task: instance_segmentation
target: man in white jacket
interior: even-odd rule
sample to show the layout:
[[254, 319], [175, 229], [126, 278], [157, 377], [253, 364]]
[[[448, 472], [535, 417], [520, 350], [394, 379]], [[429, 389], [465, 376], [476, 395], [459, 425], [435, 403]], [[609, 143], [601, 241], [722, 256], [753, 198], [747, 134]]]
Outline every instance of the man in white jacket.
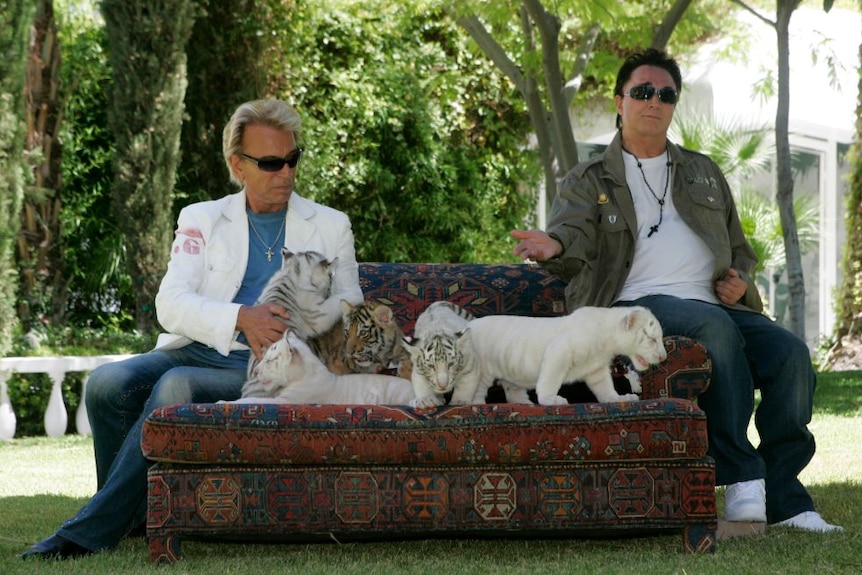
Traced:
[[296, 170], [303, 153], [297, 142], [302, 120], [293, 108], [278, 100], [257, 100], [240, 105], [231, 118], [223, 133], [223, 152], [232, 180], [243, 189], [222, 199], [189, 205], [180, 212], [168, 268], [156, 297], [157, 316], [166, 333], [161, 335], [154, 351], [98, 368], [89, 376], [85, 400], [93, 434], [98, 492], [73, 518], [63, 523], [56, 533], [25, 551], [20, 557], [72, 558], [113, 548], [128, 534], [141, 529], [145, 520], [147, 462], [140, 449], [141, 429], [146, 416], [159, 406], [181, 403], [232, 400], [240, 396], [250, 352], [260, 357], [261, 350], [283, 336], [285, 309], [275, 304], [255, 304], [268, 278], [281, 266], [281, 246], [294, 252], [317, 251], [329, 259], [337, 258], [333, 292], [354, 303], [362, 301], [351, 223], [345, 214], [306, 199], [294, 193]]

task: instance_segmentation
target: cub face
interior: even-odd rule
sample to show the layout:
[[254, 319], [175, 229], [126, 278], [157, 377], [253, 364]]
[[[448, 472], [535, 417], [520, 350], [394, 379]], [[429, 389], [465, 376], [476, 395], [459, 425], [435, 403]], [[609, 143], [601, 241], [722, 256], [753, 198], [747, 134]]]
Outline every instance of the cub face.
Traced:
[[413, 372], [422, 376], [429, 384], [434, 394], [444, 394], [453, 390], [459, 375], [465, 367], [467, 362], [462, 347], [466, 332], [462, 332], [457, 338], [441, 336], [433, 336], [425, 342], [418, 342], [419, 345], [403, 344], [410, 354], [413, 364]]
[[625, 328], [634, 338], [634, 344], [629, 356], [634, 366], [637, 371], [644, 371], [651, 365], [659, 364], [667, 358], [667, 354], [663, 340], [663, 332], [660, 324], [651, 311], [643, 307], [632, 307], [624, 320]]
[[291, 343], [286, 332], [283, 337], [269, 346], [265, 351], [261, 360], [255, 368], [253, 374], [260, 382], [265, 391], [271, 394], [275, 394], [297, 378], [296, 372], [301, 371], [301, 360]]

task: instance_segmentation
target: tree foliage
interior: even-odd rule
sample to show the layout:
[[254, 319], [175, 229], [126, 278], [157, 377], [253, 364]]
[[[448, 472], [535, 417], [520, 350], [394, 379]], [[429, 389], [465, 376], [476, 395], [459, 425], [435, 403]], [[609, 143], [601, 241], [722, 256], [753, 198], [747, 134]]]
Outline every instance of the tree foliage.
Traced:
[[689, 10], [690, 0], [649, 0], [627, 1], [565, 0], [546, 4], [539, 0], [510, 0], [490, 3], [479, 0], [462, 0], [453, 6], [459, 23], [469, 33], [479, 48], [515, 86], [528, 109], [544, 176], [544, 186], [548, 208], [554, 198], [557, 182], [580, 161], [570, 116], [585, 104], [592, 109], [599, 94], [605, 107], [613, 105], [611, 96], [617, 70], [625, 55], [635, 49], [651, 46], [665, 48], [675, 30], [679, 39], [672, 44], [678, 53], [688, 50], [718, 33], [729, 12], [715, 9], [720, 0], [702, 1]]
[[125, 241], [123, 222], [114, 216], [112, 206], [113, 165], [115, 146], [108, 119], [112, 90], [112, 78], [107, 53], [107, 36], [103, 24], [88, 14], [65, 12], [60, 27], [63, 66], [61, 83], [65, 118], [61, 132], [64, 144], [63, 178], [63, 201], [61, 215], [61, 229], [64, 254], [64, 274], [69, 285], [69, 295], [65, 312], [65, 323], [96, 327], [115, 325], [130, 329], [135, 326], [133, 312], [136, 303], [130, 277], [122, 265]]
[[18, 322], [15, 308], [17, 275], [13, 254], [16, 245], [27, 165], [23, 152], [23, 92], [24, 64], [29, 26], [32, 21], [33, 3], [27, 0], [0, 0], [0, 68], [0, 356], [5, 355], [11, 346], [13, 331]]
[[[862, 97], [857, 102], [855, 131], [856, 135], [854, 144], [849, 155], [851, 168], [846, 207], [845, 223], [847, 234], [841, 265], [842, 282], [837, 295], [836, 322], [833, 346], [825, 362], [831, 367], [848, 365], [856, 369], [862, 368]], [[860, 59], [858, 89], [862, 96], [862, 42], [858, 50]]]
[[353, 223], [360, 261], [511, 261], [508, 230], [524, 223], [533, 202], [525, 187], [535, 181], [533, 156], [526, 150], [529, 124], [510, 87], [466, 47], [464, 36], [436, 3], [421, 10], [398, 10], [391, 4], [368, 5], [360, 2], [338, 2], [323, 9], [306, 6], [291, 23], [290, 34], [284, 37], [284, 98], [295, 103], [305, 120], [305, 143], [308, 153], [299, 173], [299, 192], [348, 213]]
[[105, 20], [110, 50], [109, 58], [113, 75], [113, 94], [109, 117], [116, 147], [113, 193], [114, 216], [123, 226], [126, 243], [125, 264], [133, 281], [136, 300], [134, 314], [139, 330], [150, 331], [155, 326], [154, 299], [165, 268], [173, 229], [172, 201], [178, 160], [184, 96], [186, 87], [186, 44], [193, 28], [195, 4], [184, 0], [103, 0], [99, 6]]
[[190, 202], [221, 197], [230, 191], [229, 176], [222, 155], [222, 130], [233, 111], [240, 103], [273, 94], [272, 84], [279, 81], [281, 74], [273, 73], [274, 69], [281, 70], [281, 46], [273, 38], [290, 33], [292, 17], [296, 8], [294, 0], [239, 0], [228, 2], [221, 0], [198, 0], [199, 11], [187, 46], [188, 66], [188, 85], [184, 101], [185, 109], [181, 139], [182, 160], [178, 172], [175, 211]]

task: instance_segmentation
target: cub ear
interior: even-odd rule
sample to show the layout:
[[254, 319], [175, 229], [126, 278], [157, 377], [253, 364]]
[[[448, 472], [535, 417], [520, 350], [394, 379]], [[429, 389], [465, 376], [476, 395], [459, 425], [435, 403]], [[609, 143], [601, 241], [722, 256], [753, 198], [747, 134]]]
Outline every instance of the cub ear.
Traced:
[[624, 325], [626, 330], [634, 330], [644, 322], [645, 318], [645, 311], [643, 308], [635, 307], [629, 310], [624, 319]]
[[374, 311], [374, 316], [377, 322], [384, 325], [388, 324], [393, 322], [393, 314], [392, 309], [385, 305], [380, 304]]
[[349, 315], [356, 307], [348, 301], [344, 299], [341, 299], [340, 302], [342, 313], [345, 316]]
[[408, 353], [411, 358], [415, 360], [421, 353], [421, 349], [418, 339], [409, 340], [405, 336], [401, 341], [402, 346]]

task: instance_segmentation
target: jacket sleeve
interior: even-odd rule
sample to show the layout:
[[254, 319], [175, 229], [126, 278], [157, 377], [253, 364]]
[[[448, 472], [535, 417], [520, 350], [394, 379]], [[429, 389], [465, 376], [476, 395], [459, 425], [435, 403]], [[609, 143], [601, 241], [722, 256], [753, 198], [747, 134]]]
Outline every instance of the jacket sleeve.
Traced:
[[745, 280], [747, 285], [746, 291], [738, 303], [755, 311], [763, 312], [763, 305], [758, 288], [755, 282], [753, 274], [758, 261], [756, 254], [745, 236], [736, 207], [731, 195], [728, 219], [728, 231], [731, 247], [731, 267], [740, 272], [741, 278]]
[[563, 246], [563, 253], [556, 257], [541, 263], [549, 272], [568, 283], [581, 273], [586, 263], [595, 260], [597, 239], [592, 197], [587, 190], [587, 182], [580, 173], [573, 170], [561, 181], [552, 208], [547, 228], [547, 233]]
[[344, 299], [353, 304], [362, 303], [364, 296], [359, 284], [358, 264], [356, 259], [354, 237], [349, 219], [345, 216], [343, 221], [339, 222], [340, 231], [337, 235], [336, 247], [337, 261], [333, 282], [332, 293], [338, 296], [329, 299], [330, 304], [335, 306], [336, 310], [327, 310], [327, 312], [335, 311], [337, 315], [341, 315], [340, 299]]
[[190, 207], [182, 209], [179, 217], [167, 270], [156, 298], [157, 317], [163, 328], [167, 331], [213, 347], [221, 354], [226, 355], [230, 352], [236, 333], [235, 328], [240, 305], [232, 302], [243, 272], [237, 268], [245, 264], [229, 253], [215, 254], [209, 252], [223, 250], [223, 245], [217, 244], [214, 237], [215, 218], [205, 210]]

